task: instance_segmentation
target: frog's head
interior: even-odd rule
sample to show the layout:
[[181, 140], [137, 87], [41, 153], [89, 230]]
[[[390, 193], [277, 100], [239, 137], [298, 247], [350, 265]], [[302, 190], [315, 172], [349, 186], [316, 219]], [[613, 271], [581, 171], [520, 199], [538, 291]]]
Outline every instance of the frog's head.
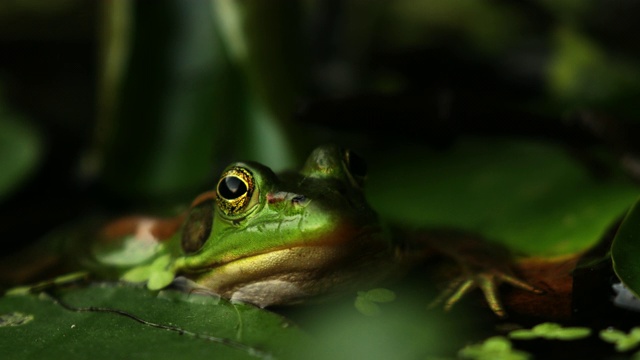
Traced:
[[[300, 297], [301, 288], [312, 283], [318, 288], [319, 273], [332, 273], [339, 263], [347, 262], [354, 267], [365, 254], [388, 247], [382, 238], [377, 216], [365, 199], [362, 188], [366, 171], [365, 163], [353, 152], [329, 144], [314, 150], [299, 173], [289, 172], [278, 175], [263, 165], [252, 162], [240, 162], [232, 164], [225, 169], [218, 182], [215, 196], [205, 197], [195, 201], [183, 228], [182, 237], [183, 256], [175, 261], [176, 271], [190, 274], [201, 284], [222, 293], [229, 291], [236, 296], [239, 288], [259, 284], [260, 291], [264, 291], [264, 284], [285, 281], [287, 285], [296, 287], [294, 297]], [[260, 300], [248, 299], [263, 305], [286, 302], [281, 299]], [[336, 281], [335, 277], [326, 281]]]

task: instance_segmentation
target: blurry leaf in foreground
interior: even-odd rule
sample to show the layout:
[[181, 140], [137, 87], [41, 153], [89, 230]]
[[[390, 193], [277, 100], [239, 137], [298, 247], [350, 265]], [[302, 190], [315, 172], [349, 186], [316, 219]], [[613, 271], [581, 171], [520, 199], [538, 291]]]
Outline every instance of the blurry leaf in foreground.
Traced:
[[499, 336], [489, 338], [480, 344], [469, 345], [461, 350], [458, 355], [462, 358], [466, 359], [491, 360], [495, 360], [499, 359], [504, 360], [525, 360], [531, 358], [530, 354], [519, 350], [513, 349], [511, 342], [506, 338]]
[[304, 328], [314, 335], [317, 346], [312, 349], [305, 349], [303, 358], [312, 360], [321, 359], [341, 360], [356, 359], [419, 359], [442, 354], [457, 349], [456, 341], [463, 341], [466, 329], [465, 319], [458, 319], [455, 324], [446, 322], [441, 313], [427, 311], [424, 299], [410, 299], [400, 296], [396, 301], [388, 303], [374, 316], [365, 316], [356, 310], [348, 303], [334, 304], [328, 309], [311, 314], [304, 322]]
[[616, 351], [622, 352], [630, 350], [637, 347], [640, 343], [640, 327], [633, 327], [628, 333], [612, 328], [608, 328], [601, 331], [599, 335], [602, 340], [611, 343], [615, 344]]
[[378, 288], [367, 291], [359, 291], [355, 301], [355, 306], [358, 311], [365, 315], [370, 316], [374, 316], [379, 315], [381, 310], [378, 303], [383, 303], [390, 302], [395, 300], [395, 293], [390, 290], [382, 288]]
[[523, 329], [512, 331], [509, 335], [510, 339], [527, 340], [542, 338], [552, 340], [575, 340], [584, 338], [590, 336], [591, 332], [591, 329], [584, 327], [563, 327], [562, 325], [555, 323], [543, 323], [535, 326], [531, 329]]

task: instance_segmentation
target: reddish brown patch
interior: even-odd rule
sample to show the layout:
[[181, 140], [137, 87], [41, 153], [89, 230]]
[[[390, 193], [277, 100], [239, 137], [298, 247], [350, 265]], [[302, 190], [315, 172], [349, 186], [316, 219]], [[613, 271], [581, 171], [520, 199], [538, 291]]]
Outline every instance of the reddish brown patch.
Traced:
[[216, 191], [209, 191], [203, 193], [199, 195], [192, 201], [191, 206], [192, 207], [193, 207], [197, 206], [206, 201], [215, 201], [216, 197]]
[[160, 241], [164, 241], [167, 240], [177, 232], [180, 228], [185, 220], [186, 215], [184, 213], [180, 215], [173, 218], [159, 220], [151, 230], [152, 234]]
[[152, 226], [149, 230], [154, 237], [159, 241], [163, 241], [167, 240], [178, 231], [183, 222], [186, 215], [182, 214], [173, 218], [152, 218], [140, 216], [131, 216], [114, 220], [103, 227], [100, 232], [100, 239], [106, 242], [117, 241], [128, 235], [136, 234], [142, 225], [150, 221], [154, 222]]
[[[25, 284], [27, 283], [46, 279], [66, 271], [61, 263], [60, 257], [52, 254], [43, 254], [39, 253], [27, 252], [13, 258], [3, 258], [0, 267], [0, 284], [7, 285]], [[62, 271], [58, 271], [58, 268], [62, 268]], [[37, 261], [32, 260], [37, 259]]]
[[538, 294], [513, 288], [505, 293], [504, 301], [510, 312], [531, 316], [553, 319], [566, 319], [570, 317], [572, 310], [573, 272], [581, 254], [554, 259], [534, 258], [522, 259], [515, 264], [519, 277], [546, 293]]

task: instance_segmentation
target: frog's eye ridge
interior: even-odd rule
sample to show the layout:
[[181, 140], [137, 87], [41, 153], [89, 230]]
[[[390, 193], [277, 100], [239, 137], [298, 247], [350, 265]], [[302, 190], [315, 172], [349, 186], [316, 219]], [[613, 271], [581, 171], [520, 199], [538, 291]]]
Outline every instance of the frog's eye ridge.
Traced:
[[218, 183], [216, 200], [218, 207], [224, 215], [233, 216], [240, 214], [248, 205], [254, 191], [254, 178], [250, 171], [244, 167], [236, 166], [228, 169], [221, 177]]
[[347, 168], [351, 175], [357, 177], [362, 178], [366, 177], [367, 173], [367, 166], [365, 160], [354, 152], [350, 150], [345, 150], [345, 160]]

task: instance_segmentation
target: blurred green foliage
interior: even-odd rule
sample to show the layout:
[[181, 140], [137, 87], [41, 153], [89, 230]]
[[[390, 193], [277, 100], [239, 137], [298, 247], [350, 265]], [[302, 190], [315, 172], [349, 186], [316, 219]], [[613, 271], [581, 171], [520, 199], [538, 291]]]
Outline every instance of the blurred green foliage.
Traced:
[[0, 201], [6, 198], [10, 193], [14, 191], [33, 174], [41, 159], [42, 146], [41, 143], [41, 138], [34, 126], [21, 116], [8, 109], [2, 98], [0, 98], [0, 170]]

